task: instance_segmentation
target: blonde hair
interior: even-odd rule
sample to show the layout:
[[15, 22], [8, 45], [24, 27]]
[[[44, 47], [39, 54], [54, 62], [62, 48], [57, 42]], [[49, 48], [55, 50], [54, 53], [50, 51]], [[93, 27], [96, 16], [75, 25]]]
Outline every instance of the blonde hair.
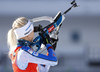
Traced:
[[16, 37], [14, 33], [14, 29], [16, 29], [22, 27], [27, 24], [28, 21], [27, 18], [23, 17], [20, 17], [18, 18], [14, 21], [12, 25], [12, 29], [9, 30], [7, 36], [7, 41], [9, 48], [10, 46], [9, 51], [9, 57], [10, 55], [14, 50], [16, 47], [17, 41]]

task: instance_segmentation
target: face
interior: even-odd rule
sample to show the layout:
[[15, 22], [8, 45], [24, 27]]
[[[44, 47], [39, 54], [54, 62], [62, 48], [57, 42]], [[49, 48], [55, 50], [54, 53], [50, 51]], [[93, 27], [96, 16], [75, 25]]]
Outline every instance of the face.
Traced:
[[34, 37], [34, 30], [26, 37], [28, 37], [28, 41], [32, 41]]

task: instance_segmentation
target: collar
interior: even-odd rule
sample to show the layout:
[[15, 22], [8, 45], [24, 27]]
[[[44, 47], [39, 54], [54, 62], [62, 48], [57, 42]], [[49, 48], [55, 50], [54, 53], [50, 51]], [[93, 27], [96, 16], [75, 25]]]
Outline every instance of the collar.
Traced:
[[26, 46], [31, 46], [35, 43], [22, 39], [18, 39], [17, 41], [17, 45]]

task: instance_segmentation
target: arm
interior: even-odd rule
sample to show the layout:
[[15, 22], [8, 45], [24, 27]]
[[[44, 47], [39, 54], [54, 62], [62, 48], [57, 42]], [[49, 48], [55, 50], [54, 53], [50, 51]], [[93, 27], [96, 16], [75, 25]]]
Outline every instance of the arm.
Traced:
[[57, 65], [57, 59], [55, 55], [55, 52], [53, 50], [51, 45], [49, 44], [46, 45], [49, 55], [48, 56], [41, 54], [37, 53], [33, 51], [28, 47], [24, 48], [26, 47], [22, 47], [22, 50], [19, 51], [19, 55], [18, 60], [20, 59], [22, 61], [26, 63], [30, 63], [28, 62], [39, 64], [51, 65], [52, 66]]

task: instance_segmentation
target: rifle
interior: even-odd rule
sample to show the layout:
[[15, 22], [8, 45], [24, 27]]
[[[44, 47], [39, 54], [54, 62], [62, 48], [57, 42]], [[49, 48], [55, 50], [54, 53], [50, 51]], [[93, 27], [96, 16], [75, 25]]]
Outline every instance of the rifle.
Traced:
[[[42, 43], [43, 45], [43, 40], [40, 34], [40, 33], [44, 35], [42, 36], [49, 35], [47, 36], [52, 37], [53, 34], [56, 30], [57, 32], [58, 33], [63, 21], [65, 20], [65, 14], [69, 12], [73, 7], [78, 7], [77, 2], [76, 4], [75, 0], [73, 0], [71, 3], [72, 6], [66, 10], [62, 15], [60, 11], [59, 11], [55, 17], [54, 16], [53, 22], [44, 27], [41, 26], [43, 25], [41, 25], [34, 27], [34, 32], [39, 32], [39, 36], [36, 37], [33, 41], [33, 45], [32, 46], [36, 45], [37, 47], [36, 53], [39, 49], [40, 50]], [[50, 43], [52, 44], [52, 40], [50, 40], [51, 42]]]

